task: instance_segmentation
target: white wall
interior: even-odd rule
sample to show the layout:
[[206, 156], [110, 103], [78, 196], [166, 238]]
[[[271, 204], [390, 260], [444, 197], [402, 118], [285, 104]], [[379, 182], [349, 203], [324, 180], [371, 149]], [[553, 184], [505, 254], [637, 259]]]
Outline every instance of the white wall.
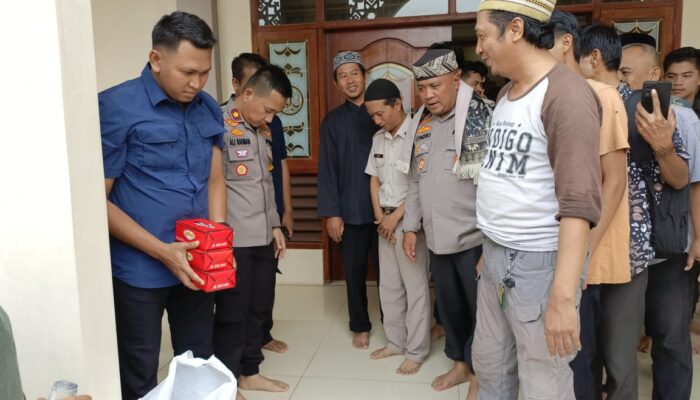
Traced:
[[700, 1], [696, 0], [684, 0], [682, 14], [683, 14], [682, 23], [681, 46], [692, 46], [700, 49], [700, 26], [698, 23], [698, 19], [700, 16]]
[[242, 52], [252, 52], [252, 32], [250, 18], [250, 2], [247, 0], [217, 0], [218, 26], [219, 30], [218, 34], [220, 57], [220, 66], [219, 70], [221, 78], [221, 89], [222, 101], [229, 98], [233, 91], [231, 84], [231, 76], [230, 63], [235, 56]]
[[1, 37], [12, 38], [24, 31], [22, 40], [6, 40], [4, 50], [23, 65], [0, 63], [0, 73], [7, 77], [3, 89], [12, 96], [3, 96], [0, 106], [3, 110], [3, 144], [0, 148], [0, 180], [3, 184], [0, 206], [4, 226], [0, 233], [0, 303], [9, 314], [13, 325], [23, 386], [29, 400], [46, 395], [53, 381], [63, 378], [76, 381], [83, 392], [91, 393], [97, 399], [115, 399], [120, 398], [103, 181], [96, 98], [96, 82], [92, 36], [91, 6], [89, 0], [64, 0], [66, 1], [13, 2], [12, 15], [0, 27]]
[[147, 61], [148, 54], [151, 48], [151, 32], [154, 25], [162, 16], [177, 10], [177, 0], [92, 0], [92, 16], [94, 28], [95, 56], [98, 88], [100, 91], [132, 78], [139, 76]]

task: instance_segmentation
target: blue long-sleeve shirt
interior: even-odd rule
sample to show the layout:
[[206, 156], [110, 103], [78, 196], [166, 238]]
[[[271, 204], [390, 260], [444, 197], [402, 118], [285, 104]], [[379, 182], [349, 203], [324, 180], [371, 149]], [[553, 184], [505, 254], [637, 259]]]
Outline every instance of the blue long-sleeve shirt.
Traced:
[[345, 103], [327, 114], [321, 125], [319, 166], [318, 171], [318, 216], [323, 217], [341, 216], [346, 224], [359, 225], [373, 223], [374, 219], [370, 193], [370, 178], [364, 171], [371, 148], [373, 135], [379, 128], [370, 118], [364, 105], [359, 106], [347, 100]]
[[[211, 169], [213, 146], [222, 146], [223, 121], [219, 107], [213, 98], [204, 92], [199, 92], [185, 108], [168, 97], [156, 82], [147, 64], [139, 78], [130, 80], [98, 94], [104, 171], [105, 178], [115, 179], [109, 199], [142, 227], [163, 242], [174, 242], [175, 222], [180, 219], [208, 218], [208, 182]], [[181, 282], [158, 260], [113, 237], [109, 237], [113, 276], [130, 285], [141, 288], [159, 288], [177, 285]]]

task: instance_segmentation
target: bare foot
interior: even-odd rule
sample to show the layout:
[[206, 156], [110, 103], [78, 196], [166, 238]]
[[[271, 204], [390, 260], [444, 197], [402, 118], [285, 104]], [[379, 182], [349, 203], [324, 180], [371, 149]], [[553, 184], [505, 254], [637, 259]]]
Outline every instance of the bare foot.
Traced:
[[477, 398], [478, 393], [479, 389], [479, 385], [478, 380], [476, 376], [472, 374], [469, 379], [469, 383], [470, 382], [467, 396], [466, 400], [476, 400]]
[[369, 345], [369, 332], [354, 332], [353, 335], [352, 346], [357, 349], [368, 349]]
[[438, 324], [437, 323], [431, 328], [430, 335], [430, 339], [431, 343], [436, 341], [442, 337], [445, 336], [445, 332], [443, 328]]
[[288, 349], [288, 345], [284, 342], [274, 339], [272, 339], [272, 340], [263, 346], [262, 348], [276, 353], [285, 353]]
[[644, 336], [640, 339], [639, 344], [637, 350], [642, 353], [649, 353], [651, 350], [652, 345], [652, 341], [650, 337], [648, 336]]
[[420, 371], [421, 363], [406, 358], [398, 368], [396, 371], [397, 374], [402, 375], [413, 375]]
[[700, 322], [693, 320], [692, 319], [690, 329], [692, 333], [696, 335], [700, 335]]
[[456, 361], [450, 371], [445, 374], [439, 376], [434, 379], [431, 385], [435, 391], [443, 391], [465, 382], [468, 380], [471, 375], [467, 367], [466, 363]]
[[239, 380], [239, 388], [246, 390], [255, 390], [271, 392], [286, 392], [289, 388], [288, 384], [283, 382], [265, 377], [259, 374], [249, 376], [241, 376]]
[[370, 358], [373, 360], [377, 360], [386, 358], [398, 355], [398, 353], [392, 352], [388, 347], [384, 347], [382, 348], [374, 351], [370, 354]]
[[241, 391], [237, 391], [236, 398], [236, 400], [246, 400], [246, 398], [239, 392]]

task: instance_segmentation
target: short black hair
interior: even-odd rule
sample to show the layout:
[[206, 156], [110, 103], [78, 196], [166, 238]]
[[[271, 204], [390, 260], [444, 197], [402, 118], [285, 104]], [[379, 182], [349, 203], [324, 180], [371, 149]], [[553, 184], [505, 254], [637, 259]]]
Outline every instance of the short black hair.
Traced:
[[664, 71], [667, 71], [672, 64], [684, 62], [690, 62], [695, 65], [695, 67], [700, 73], [700, 51], [693, 47], [683, 47], [672, 51], [668, 53], [664, 60], [663, 65]]
[[572, 37], [572, 43], [574, 54], [574, 58], [576, 62], [580, 62], [580, 50], [581, 30], [578, 22], [575, 16], [571, 13], [555, 9], [551, 17], [550, 21], [553, 25], [554, 34], [555, 40], [566, 34], [570, 34]]
[[211, 49], [216, 44], [217, 40], [208, 24], [196, 15], [180, 11], [176, 11], [168, 15], [164, 15], [157, 23], [152, 30], [152, 48], [163, 47], [168, 50], [176, 50], [181, 41], [185, 40], [190, 42], [195, 47], [201, 49]]
[[236, 79], [240, 82], [243, 78], [245, 68], [253, 68], [257, 70], [268, 63], [263, 57], [258, 54], [254, 53], [247, 53], [245, 52], [240, 54], [232, 60], [231, 64], [232, 78]]
[[270, 64], [266, 64], [259, 68], [253, 76], [248, 80], [243, 89], [252, 88], [257, 94], [268, 95], [272, 90], [276, 91], [285, 98], [288, 99], [292, 97], [292, 86], [284, 70], [277, 66]]
[[620, 66], [622, 51], [621, 41], [614, 27], [604, 24], [598, 23], [586, 26], [582, 30], [580, 52], [581, 57], [586, 57], [592, 54], [595, 49], [599, 50], [601, 54], [607, 70], [610, 71], [617, 71]]
[[488, 67], [483, 62], [479, 61], [464, 61], [463, 73], [470, 73], [472, 72], [480, 74], [485, 79], [488, 75]]
[[553, 24], [549, 21], [545, 22], [539, 21], [527, 16], [506, 11], [498, 10], [489, 10], [489, 21], [498, 27], [502, 37], [508, 24], [515, 18], [519, 18], [523, 20], [524, 24], [524, 36], [525, 41], [540, 49], [551, 49], [554, 45], [554, 33]]
[[[356, 64], [358, 66], [362, 74], [365, 75], [366, 73], [366, 69], [363, 64], [359, 63], [353, 63]], [[337, 71], [340, 66], [344, 65], [345, 64], [340, 64], [333, 72], [333, 77], [335, 82], [337, 82]]]
[[428, 47], [428, 50], [435, 49], [439, 49], [452, 50], [455, 54], [458, 67], [464, 71], [465, 65], [465, 61], [464, 52], [462, 46], [455, 42], [451, 41], [443, 41], [441, 42], [436, 42], [432, 44]]

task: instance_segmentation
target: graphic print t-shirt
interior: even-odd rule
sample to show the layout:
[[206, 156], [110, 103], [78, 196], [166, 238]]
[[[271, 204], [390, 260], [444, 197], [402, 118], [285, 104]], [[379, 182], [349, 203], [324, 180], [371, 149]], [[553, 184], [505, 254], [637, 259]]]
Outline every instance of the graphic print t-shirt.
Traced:
[[601, 176], [599, 156], [600, 104], [593, 90], [586, 81], [563, 65], [556, 65], [544, 78], [521, 97], [512, 100], [508, 95], [511, 86], [506, 86], [493, 114], [488, 143], [488, 153], [482, 164], [477, 191], [477, 216], [479, 228], [494, 242], [507, 247], [525, 251], [553, 251], [558, 249], [559, 219], [567, 217], [584, 219], [594, 226], [600, 217], [601, 201]]

